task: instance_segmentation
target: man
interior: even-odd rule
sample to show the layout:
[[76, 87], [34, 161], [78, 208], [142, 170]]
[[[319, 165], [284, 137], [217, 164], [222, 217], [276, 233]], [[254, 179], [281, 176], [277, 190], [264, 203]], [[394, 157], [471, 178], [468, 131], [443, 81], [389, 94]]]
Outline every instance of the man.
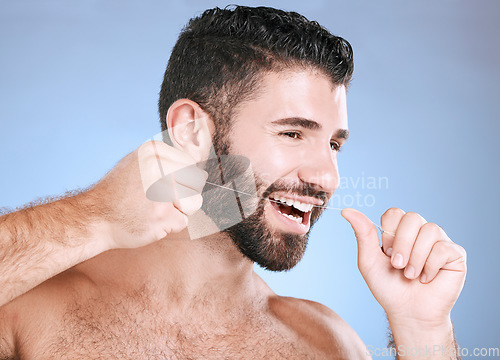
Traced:
[[[154, 358], [177, 359], [316, 359], [369, 358], [365, 346], [353, 330], [330, 309], [310, 301], [277, 296], [253, 271], [254, 261], [271, 270], [286, 270], [295, 266], [305, 252], [308, 232], [338, 185], [337, 152], [347, 139], [346, 91], [353, 72], [352, 49], [347, 42], [297, 14], [266, 8], [210, 9], [187, 24], [171, 54], [158, 103], [162, 127], [171, 145], [150, 141], [120, 161], [98, 184], [81, 193], [0, 217], [1, 265], [0, 358], [9, 359], [139, 359]], [[381, 224], [385, 231], [380, 249], [376, 228], [364, 215], [354, 210], [343, 210], [343, 215], [352, 225], [359, 243], [358, 266], [372, 292], [387, 314], [400, 358], [448, 359], [455, 346], [450, 312], [462, 288], [466, 270], [464, 250], [450, 240], [441, 228], [424, 220], [420, 215], [392, 208], [382, 216]], [[256, 197], [240, 194], [239, 207], [243, 220], [228, 227], [219, 215], [226, 196], [235, 194], [224, 188], [210, 196], [200, 194], [205, 186], [215, 183], [222, 172], [210, 162], [212, 146], [219, 157], [250, 159]], [[414, 355], [410, 349], [440, 348], [439, 352]], [[188, 226], [196, 228], [201, 237], [193, 240]]]

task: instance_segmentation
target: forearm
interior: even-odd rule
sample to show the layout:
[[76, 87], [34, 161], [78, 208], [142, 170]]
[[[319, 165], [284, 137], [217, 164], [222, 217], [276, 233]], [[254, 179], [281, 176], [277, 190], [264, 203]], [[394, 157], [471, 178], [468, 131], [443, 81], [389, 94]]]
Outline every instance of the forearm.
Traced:
[[409, 359], [414, 359], [451, 360], [460, 359], [458, 345], [455, 338], [453, 326], [451, 320], [441, 325], [430, 328], [428, 327], [416, 326], [413, 324], [398, 324], [389, 322], [392, 330], [392, 337], [390, 345], [394, 348], [394, 352], [398, 360]]
[[35, 287], [44, 281], [65, 270], [110, 248], [109, 233], [105, 222], [98, 220], [103, 218], [100, 210], [85, 192], [71, 197], [61, 199], [54, 202], [28, 208], [0, 217], [0, 306]]

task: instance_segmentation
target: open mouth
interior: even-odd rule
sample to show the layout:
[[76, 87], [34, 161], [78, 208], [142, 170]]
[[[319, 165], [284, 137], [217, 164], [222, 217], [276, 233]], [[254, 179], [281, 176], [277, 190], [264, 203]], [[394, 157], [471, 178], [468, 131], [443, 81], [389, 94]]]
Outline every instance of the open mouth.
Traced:
[[297, 223], [302, 224], [308, 226], [311, 212], [314, 205], [289, 198], [285, 196], [274, 196], [270, 195], [269, 198], [272, 205], [274, 209], [278, 211], [280, 214]]

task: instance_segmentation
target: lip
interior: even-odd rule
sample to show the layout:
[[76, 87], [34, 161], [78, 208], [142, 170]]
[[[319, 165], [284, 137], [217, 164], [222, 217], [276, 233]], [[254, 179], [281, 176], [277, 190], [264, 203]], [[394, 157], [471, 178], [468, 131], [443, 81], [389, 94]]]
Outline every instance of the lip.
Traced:
[[275, 223], [279, 226], [277, 227], [283, 228], [283, 232], [291, 232], [296, 234], [303, 235], [309, 231], [310, 227], [310, 221], [311, 211], [304, 213], [303, 222], [300, 224], [288, 218], [279, 212], [267, 198], [266, 208], [267, 206], [274, 224]]
[[301, 202], [303, 203], [321, 206], [325, 203], [321, 200], [313, 197], [302, 196], [278, 191], [279, 192], [274, 192], [268, 196], [273, 198], [282, 196], [292, 200]]

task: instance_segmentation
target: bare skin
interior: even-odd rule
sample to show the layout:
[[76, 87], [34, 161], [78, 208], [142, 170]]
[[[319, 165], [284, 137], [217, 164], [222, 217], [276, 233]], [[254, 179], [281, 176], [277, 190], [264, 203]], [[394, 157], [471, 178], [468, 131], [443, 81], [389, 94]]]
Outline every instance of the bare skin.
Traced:
[[2, 314], [16, 320], [7, 323], [15, 327], [8, 329], [15, 339], [18, 355], [23, 359], [73, 359], [114, 358], [118, 359], [175, 358], [213, 359], [230, 358], [269, 358], [273, 359], [298, 358], [347, 358], [357, 351], [362, 359], [362, 343], [352, 329], [329, 309], [315, 303], [276, 296], [252, 270], [252, 264], [227, 244], [228, 251], [207, 257], [205, 241], [228, 242], [222, 239], [191, 241], [172, 239], [135, 250], [113, 250], [98, 256], [50, 280], [7, 305]]
[[[175, 148], [189, 156], [173, 166], [166, 149], [159, 145], [157, 156], [150, 156], [151, 145], [128, 156], [92, 190], [83, 195], [83, 200], [101, 204], [95, 210], [105, 246], [93, 232], [80, 236], [90, 250], [83, 256], [68, 256], [64, 259], [54, 258], [40, 266], [37, 279], [24, 282], [32, 284], [46, 280], [34, 288], [25, 286], [16, 290], [15, 297], [0, 308], [0, 359], [91, 359], [96, 358], [137, 359], [155, 358], [178, 359], [257, 359], [348, 359], [369, 358], [364, 345], [356, 333], [333, 311], [315, 302], [278, 296], [253, 272], [253, 262], [241, 254], [230, 238], [221, 232], [196, 240], [190, 240], [185, 218], [201, 205], [197, 195], [168, 203], [154, 203], [144, 198], [144, 190], [158, 177], [152, 164], [158, 159], [169, 169], [206, 159], [214, 127], [201, 109], [190, 100], [178, 100], [170, 109], [167, 120]], [[266, 185], [282, 179], [313, 184], [331, 196], [338, 186], [337, 149], [344, 143], [347, 118], [344, 87], [332, 87], [330, 80], [314, 71], [302, 71], [265, 75], [262, 94], [238, 108], [233, 134], [232, 152], [249, 157], [255, 171]], [[449, 313], [462, 287], [465, 276], [465, 254], [431, 224], [411, 213], [405, 214], [401, 209], [392, 209], [382, 216], [382, 225], [397, 235], [393, 238], [384, 238], [384, 253], [380, 250], [370, 222], [360, 213], [349, 211], [342, 213], [355, 229], [359, 248], [359, 267], [372, 292], [386, 310], [397, 345], [451, 344], [453, 340]], [[278, 233], [304, 233], [309, 225], [295, 226], [266, 203], [264, 218], [268, 227]], [[289, 122], [276, 125], [275, 120], [293, 118], [310, 119], [322, 126], [308, 129]], [[396, 263], [387, 252], [389, 247], [404, 255], [404, 264]], [[183, 186], [198, 190], [205, 180], [200, 173], [200, 181]], [[80, 245], [62, 244], [68, 254]], [[418, 271], [412, 275], [408, 273], [409, 263]], [[427, 273], [427, 284], [418, 276]], [[386, 284], [392, 284], [389, 296]], [[304, 195], [301, 200], [313, 201]], [[49, 266], [56, 261], [59, 267]], [[147, 159], [138, 164], [138, 158]]]

